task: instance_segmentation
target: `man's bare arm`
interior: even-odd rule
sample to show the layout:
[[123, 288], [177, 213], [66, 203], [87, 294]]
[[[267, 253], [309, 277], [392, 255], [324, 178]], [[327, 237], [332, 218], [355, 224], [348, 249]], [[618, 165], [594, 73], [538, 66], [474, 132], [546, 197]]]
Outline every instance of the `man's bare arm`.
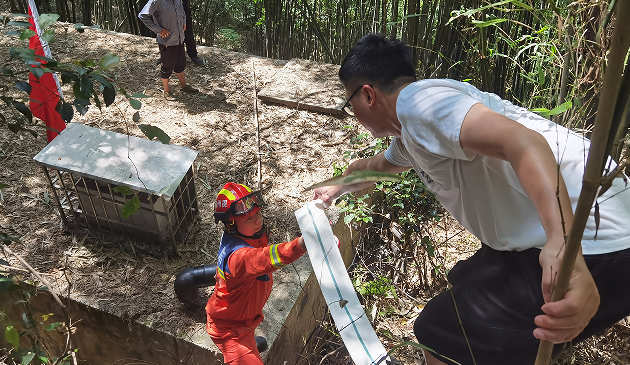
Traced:
[[547, 243], [541, 252], [540, 261], [543, 271], [542, 293], [546, 303], [541, 309], [547, 314], [536, 317], [535, 322], [538, 327], [534, 332], [535, 337], [555, 342], [563, 342], [573, 339], [583, 330], [597, 310], [599, 303], [599, 295], [581, 254], [578, 257], [572, 278], [569, 291], [562, 302], [549, 303], [552, 287], [564, 250], [564, 234], [569, 231], [573, 221], [573, 213], [564, 181], [559, 173], [555, 158], [546, 140], [538, 133], [525, 127], [514, 121], [491, 110], [481, 104], [477, 104], [470, 109], [464, 120], [460, 134], [460, 143], [463, 148], [475, 153], [508, 161], [512, 166], [520, 182], [537, 210], [547, 237]]

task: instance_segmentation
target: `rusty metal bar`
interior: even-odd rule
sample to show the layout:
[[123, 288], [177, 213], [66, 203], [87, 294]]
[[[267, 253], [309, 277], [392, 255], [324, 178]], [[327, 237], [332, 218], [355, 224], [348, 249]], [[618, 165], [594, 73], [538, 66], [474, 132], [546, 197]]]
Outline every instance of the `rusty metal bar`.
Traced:
[[65, 229], [69, 229], [69, 227], [65, 214], [61, 205], [61, 203], [58, 197], [56, 189], [55, 189], [47, 169], [45, 166], [41, 166], [47, 178], [49, 185], [51, 189], [56, 203], [59, 210], [62, 221], [63, 224]]

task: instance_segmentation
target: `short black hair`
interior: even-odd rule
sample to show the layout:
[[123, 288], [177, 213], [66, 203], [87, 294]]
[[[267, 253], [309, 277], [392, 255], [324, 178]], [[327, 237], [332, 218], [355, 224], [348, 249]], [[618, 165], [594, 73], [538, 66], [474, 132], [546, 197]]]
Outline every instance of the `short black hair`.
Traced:
[[360, 82], [372, 84], [388, 94], [401, 84], [401, 78], [406, 82], [411, 82], [416, 80], [414, 63], [411, 50], [404, 41], [396, 39], [387, 39], [382, 34], [367, 34], [351, 49], [343, 61], [339, 73], [339, 78], [345, 87], [354, 87], [351, 83]]

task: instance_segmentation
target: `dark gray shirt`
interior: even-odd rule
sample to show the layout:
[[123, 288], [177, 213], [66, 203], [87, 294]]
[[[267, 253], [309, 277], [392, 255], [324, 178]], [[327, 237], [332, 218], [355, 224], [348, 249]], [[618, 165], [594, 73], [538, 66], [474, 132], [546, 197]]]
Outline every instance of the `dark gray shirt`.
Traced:
[[[185, 38], [184, 31], [184, 26], [186, 23], [186, 17], [183, 5], [181, 0], [149, 0], [137, 17], [152, 31], [157, 34], [157, 43], [167, 46], [176, 46], [182, 44]], [[171, 33], [167, 38], [162, 38], [159, 34], [163, 28]]]

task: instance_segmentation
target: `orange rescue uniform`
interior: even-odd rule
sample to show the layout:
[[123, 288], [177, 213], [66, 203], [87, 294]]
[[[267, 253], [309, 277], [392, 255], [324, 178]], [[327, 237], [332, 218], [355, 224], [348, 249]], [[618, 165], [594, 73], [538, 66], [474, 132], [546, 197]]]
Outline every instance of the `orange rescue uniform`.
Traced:
[[263, 364], [256, 347], [254, 330], [264, 319], [262, 309], [270, 294], [273, 285], [272, 272], [296, 260], [306, 252], [299, 246], [297, 238], [292, 241], [268, 246], [268, 237], [267, 232], [257, 239], [240, 237], [224, 232], [219, 249], [215, 289], [206, 306], [207, 320], [207, 332], [223, 353], [225, 364]]

